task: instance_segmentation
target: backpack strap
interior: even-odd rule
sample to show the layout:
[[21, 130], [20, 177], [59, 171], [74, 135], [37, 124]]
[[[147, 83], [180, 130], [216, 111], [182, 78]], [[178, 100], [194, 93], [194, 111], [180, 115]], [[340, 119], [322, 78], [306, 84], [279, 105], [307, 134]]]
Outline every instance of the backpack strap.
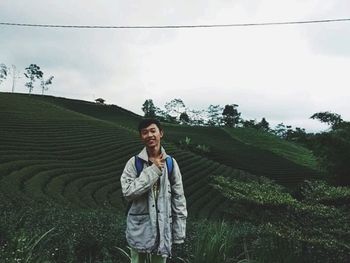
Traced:
[[137, 176], [138, 178], [143, 169], [143, 160], [136, 155], [135, 156], [135, 165], [137, 173]]
[[[173, 159], [169, 154], [166, 159], [165, 158], [167, 168], [169, 181], [170, 181], [173, 171]], [[138, 178], [143, 169], [143, 160], [136, 155], [135, 156], [135, 167], [137, 172], [137, 176]]]
[[168, 174], [168, 179], [170, 183], [170, 193], [172, 196], [172, 187], [174, 183], [173, 172], [173, 159], [172, 157], [168, 155], [168, 156], [165, 161], [166, 161], [167, 168]]
[[169, 154], [166, 159], [165, 158], [168, 174], [168, 178], [171, 184], [172, 184], [172, 180], [173, 168], [173, 159]]

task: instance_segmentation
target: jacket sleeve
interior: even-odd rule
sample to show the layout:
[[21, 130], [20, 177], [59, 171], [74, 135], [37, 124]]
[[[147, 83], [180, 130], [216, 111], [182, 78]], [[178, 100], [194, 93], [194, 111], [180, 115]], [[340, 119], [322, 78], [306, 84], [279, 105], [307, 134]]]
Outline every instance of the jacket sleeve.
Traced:
[[171, 185], [172, 191], [171, 202], [172, 200], [172, 207], [173, 227], [172, 232], [173, 230], [173, 243], [178, 244], [183, 243], [186, 236], [186, 222], [187, 214], [186, 201], [183, 187], [182, 176], [178, 164], [174, 158], [173, 177], [173, 181]]
[[144, 168], [137, 178], [137, 173], [135, 165], [135, 157], [132, 157], [127, 163], [124, 169], [120, 179], [123, 196], [129, 201], [133, 200], [139, 197], [146, 192], [151, 189], [152, 185], [156, 182], [160, 175], [162, 175], [162, 171], [154, 164], [148, 167]]

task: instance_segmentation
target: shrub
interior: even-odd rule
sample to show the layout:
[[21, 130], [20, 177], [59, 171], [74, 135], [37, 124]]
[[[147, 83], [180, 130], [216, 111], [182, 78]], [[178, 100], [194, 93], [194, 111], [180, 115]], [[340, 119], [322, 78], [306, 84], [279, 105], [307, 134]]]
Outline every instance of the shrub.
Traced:
[[9, 262], [13, 262], [16, 258], [18, 262], [26, 262], [28, 257], [34, 259], [39, 258], [48, 262], [97, 262], [114, 256], [114, 260], [109, 262], [118, 262], [119, 252], [114, 248], [117, 246], [125, 246], [124, 235], [125, 219], [115, 211], [107, 210], [66, 208], [56, 205], [49, 204], [42, 206], [35, 204], [22, 203], [22, 207], [11, 210], [0, 204], [0, 225], [5, 227], [1, 231], [0, 258], [9, 258]]
[[[286, 251], [294, 251], [296, 258], [308, 258], [307, 262], [347, 262], [350, 254], [350, 246], [348, 245], [350, 241], [350, 215], [347, 209], [339, 209], [333, 206], [329, 206], [315, 202], [301, 202], [296, 200], [288, 193], [284, 192], [282, 187], [269, 183], [260, 183], [254, 180], [243, 181], [233, 178], [227, 178], [219, 176], [213, 179], [213, 186], [220, 191], [227, 197], [229, 201], [225, 210], [225, 216], [231, 220], [247, 221], [260, 226], [264, 225], [268, 226], [265, 232], [269, 234], [259, 237], [258, 248], [264, 253], [270, 254], [274, 251], [280, 251], [286, 249]], [[319, 186], [314, 189], [332, 189], [341, 196], [344, 196], [344, 189], [336, 189], [322, 184], [322, 187]], [[317, 191], [315, 191], [308, 197], [317, 199]], [[266, 249], [265, 245], [271, 249], [271, 253]], [[290, 261], [285, 262], [294, 262], [292, 255]], [[265, 259], [261, 262], [270, 262]], [[283, 244], [283, 248], [278, 247]], [[274, 262], [281, 262], [277, 260]]]
[[222, 176], [214, 176], [216, 177], [211, 177], [212, 181], [212, 186], [219, 191], [231, 201], [248, 203], [256, 205], [266, 206], [270, 207], [275, 206], [280, 206], [293, 205], [296, 201], [289, 193], [285, 192], [282, 187], [274, 183], [266, 181], [267, 182], [261, 182], [253, 180], [249, 181], [244, 181], [233, 178], [228, 179]]
[[306, 180], [300, 188], [300, 195], [302, 199], [306, 202], [311, 203], [320, 203], [328, 205], [348, 205], [350, 201], [350, 187], [337, 187], [328, 185], [325, 181], [312, 181]]

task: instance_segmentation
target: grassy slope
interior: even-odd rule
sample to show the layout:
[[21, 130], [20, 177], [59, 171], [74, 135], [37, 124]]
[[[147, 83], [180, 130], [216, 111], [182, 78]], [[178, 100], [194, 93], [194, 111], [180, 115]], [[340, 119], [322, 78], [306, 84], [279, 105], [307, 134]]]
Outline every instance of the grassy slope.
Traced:
[[[93, 206], [112, 201], [110, 197], [120, 189], [118, 179], [113, 174], [122, 172], [122, 164], [126, 162], [127, 158], [126, 152], [121, 152], [116, 149], [126, 149], [126, 144], [130, 149], [130, 153], [140, 147], [137, 136], [124, 129], [112, 124], [77, 113], [37, 99], [35, 96], [14, 96], [1, 94], [0, 118], [3, 126], [0, 132], [1, 148], [0, 162], [1, 182], [2, 191], [33, 196], [40, 198], [51, 198], [58, 202], [64, 202], [68, 201], [83, 206]], [[94, 192], [101, 188], [106, 189], [105, 196], [101, 196]]]
[[[47, 197], [84, 206], [92, 207], [104, 205], [121, 208], [119, 177], [127, 159], [142, 148], [134, 128], [141, 117], [116, 106], [100, 105], [83, 101], [43, 96], [0, 93], [0, 121], [5, 125], [1, 131], [0, 168], [3, 185], [10, 185], [20, 192], [41, 197]], [[222, 129], [206, 127], [184, 127], [176, 125], [166, 125], [167, 150], [180, 162], [183, 174], [186, 194], [193, 212], [207, 215], [222, 201], [211, 188], [208, 183], [208, 177], [212, 174], [225, 175], [250, 173], [275, 179], [283, 183], [292, 185], [307, 177], [313, 176], [314, 172], [274, 153], [248, 144], [234, 138]], [[170, 142], [177, 142], [187, 136], [195, 143], [209, 145], [212, 150], [209, 160], [192, 153], [178, 149]], [[208, 191], [217, 197], [206, 200]], [[203, 210], [203, 204], [207, 204]]]
[[[305, 166], [299, 164], [269, 150], [251, 145], [236, 139], [222, 129], [210, 127], [189, 127], [171, 126], [167, 128], [167, 137], [172, 141], [177, 142], [184, 139], [187, 135], [194, 144], [205, 144], [211, 148], [211, 153], [210, 158], [221, 163], [228, 165], [234, 168], [243, 170], [256, 175], [271, 178], [282, 184], [293, 186], [306, 178], [317, 176], [317, 171]], [[303, 154], [302, 150], [299, 154]]]
[[[311, 178], [317, 176], [317, 164], [315, 158], [307, 149], [288, 142], [286, 142], [271, 135], [265, 135], [257, 133], [249, 129], [228, 129], [224, 131], [216, 128], [202, 127], [187, 127], [176, 125], [166, 125], [166, 140], [177, 143], [186, 137], [190, 137], [195, 143], [210, 145], [213, 154], [209, 158], [220, 163], [261, 176], [265, 176], [275, 180], [280, 183], [293, 186], [306, 178]], [[39, 98], [75, 111], [129, 128], [134, 130], [141, 117], [114, 105], [108, 105], [102, 106], [90, 102], [60, 98], [41, 96]]]
[[311, 151], [299, 145], [281, 139], [274, 135], [270, 133], [265, 132], [250, 128], [225, 128], [223, 129], [235, 139], [249, 145], [255, 146], [262, 149], [268, 150], [276, 154], [284, 157], [296, 163], [315, 170], [319, 168], [316, 158]]
[[[52, 200], [59, 203], [81, 207], [96, 208], [100, 207], [124, 209], [121, 200], [119, 177], [126, 162], [129, 158], [140, 150], [142, 146], [135, 131], [120, 126], [113, 122], [102, 120], [73, 111], [51, 103], [39, 96], [31, 96], [0, 93], [0, 121], [2, 125], [0, 132], [0, 191], [10, 197], [21, 196], [43, 200]], [[226, 175], [244, 173], [186, 151], [180, 150], [166, 142], [167, 151], [177, 159], [182, 169], [185, 190], [191, 215], [197, 215], [208, 216], [215, 213], [223, 202], [222, 196], [208, 185], [208, 176], [212, 173]], [[102, 108], [101, 113], [105, 110], [103, 105], [92, 106]]]
[[80, 100], [69, 99], [57, 97], [49, 96], [36, 96], [37, 99], [54, 104], [67, 109], [89, 116], [102, 120], [103, 120], [127, 127], [132, 129], [136, 128], [139, 121], [142, 117], [130, 111], [124, 109], [115, 105], [110, 105], [106, 104], [102, 105], [97, 103]]

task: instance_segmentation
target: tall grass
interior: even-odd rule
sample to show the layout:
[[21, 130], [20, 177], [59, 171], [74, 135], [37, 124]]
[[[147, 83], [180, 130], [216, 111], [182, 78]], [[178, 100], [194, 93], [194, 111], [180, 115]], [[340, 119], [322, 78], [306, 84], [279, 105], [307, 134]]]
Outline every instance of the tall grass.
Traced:
[[229, 263], [234, 262], [253, 262], [250, 241], [257, 231], [257, 228], [251, 225], [243, 224], [231, 224], [224, 222], [215, 222], [203, 221], [198, 224], [196, 230], [197, 234], [193, 249], [193, 256], [190, 260], [191, 263], [208, 263], [225, 262]]
[[39, 255], [35, 253], [37, 248], [39, 244], [45, 242], [45, 238], [48, 234], [54, 230], [52, 227], [51, 229], [40, 235], [34, 235], [33, 237], [29, 236], [25, 229], [20, 229], [14, 236], [11, 240], [11, 242], [7, 243], [0, 247], [0, 254], [5, 262], [19, 262], [23, 263], [38, 262], [43, 262], [44, 260], [42, 253]]

